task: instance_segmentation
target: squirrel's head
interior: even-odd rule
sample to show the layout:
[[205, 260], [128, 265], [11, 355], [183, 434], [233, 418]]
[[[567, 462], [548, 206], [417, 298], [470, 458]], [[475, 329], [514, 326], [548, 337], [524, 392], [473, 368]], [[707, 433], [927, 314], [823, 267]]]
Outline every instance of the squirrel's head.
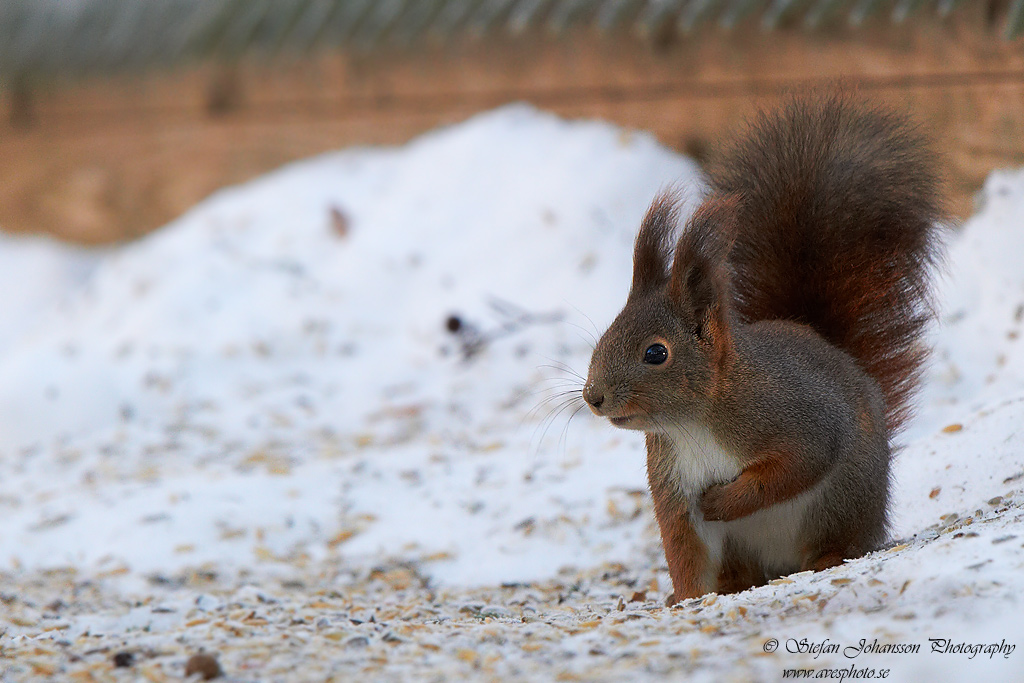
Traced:
[[710, 198], [703, 203], [685, 227], [673, 250], [671, 243], [679, 212], [677, 199], [666, 193], [654, 200], [643, 221], [635, 244], [633, 277], [630, 293], [623, 309], [599, 341], [592, 357], [582, 397], [596, 415], [609, 418], [614, 426], [651, 432], [664, 431], [686, 419], [698, 417], [709, 404], [730, 354], [729, 300], [726, 258], [731, 245], [736, 202], [734, 198]]

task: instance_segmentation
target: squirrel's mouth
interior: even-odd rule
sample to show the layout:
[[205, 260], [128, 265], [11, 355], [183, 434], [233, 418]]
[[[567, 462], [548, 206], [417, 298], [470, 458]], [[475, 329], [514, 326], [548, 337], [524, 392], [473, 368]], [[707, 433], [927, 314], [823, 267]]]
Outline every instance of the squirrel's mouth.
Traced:
[[637, 417], [637, 414], [633, 414], [613, 417], [608, 417], [609, 421], [613, 426], [620, 427], [628, 427], [631, 422]]

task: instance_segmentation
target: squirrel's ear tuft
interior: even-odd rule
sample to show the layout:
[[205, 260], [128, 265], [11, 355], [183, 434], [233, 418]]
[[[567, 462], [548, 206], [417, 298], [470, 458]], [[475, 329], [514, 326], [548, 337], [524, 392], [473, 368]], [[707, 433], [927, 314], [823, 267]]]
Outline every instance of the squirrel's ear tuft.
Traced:
[[635, 243], [632, 287], [633, 291], [647, 291], [663, 286], [668, 279], [669, 263], [672, 245], [671, 239], [679, 217], [679, 198], [671, 191], [663, 191], [655, 199], [649, 208], [642, 223]]
[[727, 310], [729, 302], [727, 259], [734, 239], [736, 214], [738, 199], [732, 196], [710, 198], [705, 200], [688, 223], [677, 244], [668, 287], [669, 297], [697, 327], [699, 333], [710, 324], [725, 333], [727, 322]]

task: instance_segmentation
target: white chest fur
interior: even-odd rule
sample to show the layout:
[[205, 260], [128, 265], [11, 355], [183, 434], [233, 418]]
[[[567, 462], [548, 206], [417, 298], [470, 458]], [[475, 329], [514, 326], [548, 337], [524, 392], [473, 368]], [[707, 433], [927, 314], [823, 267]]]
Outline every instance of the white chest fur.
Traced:
[[737, 458], [725, 450], [707, 428], [697, 423], [687, 423], [673, 429], [666, 434], [675, 452], [674, 469], [679, 489], [687, 498], [698, 497], [708, 486], [728, 482], [740, 474], [740, 469]]
[[695, 530], [707, 547], [710, 577], [716, 576], [726, 543], [731, 543], [760, 564], [767, 572], [777, 574], [789, 573], [798, 569], [800, 562], [799, 533], [808, 507], [814, 497], [817, 486], [794, 498], [730, 522], [706, 522], [700, 511], [700, 500], [704, 491], [711, 485], [728, 483], [741, 473], [738, 459], [726, 450], [706, 428], [699, 424], [689, 423], [667, 434], [674, 450], [674, 471], [680, 493], [689, 501], [691, 522]]

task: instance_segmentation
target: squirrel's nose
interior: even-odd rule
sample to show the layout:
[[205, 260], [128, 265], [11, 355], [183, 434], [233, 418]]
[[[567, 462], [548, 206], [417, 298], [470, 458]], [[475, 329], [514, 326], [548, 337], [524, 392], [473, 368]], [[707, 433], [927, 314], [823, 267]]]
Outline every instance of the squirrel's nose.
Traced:
[[588, 383], [583, 390], [583, 398], [596, 413], [605, 400], [605, 394], [603, 389], [592, 383]]

